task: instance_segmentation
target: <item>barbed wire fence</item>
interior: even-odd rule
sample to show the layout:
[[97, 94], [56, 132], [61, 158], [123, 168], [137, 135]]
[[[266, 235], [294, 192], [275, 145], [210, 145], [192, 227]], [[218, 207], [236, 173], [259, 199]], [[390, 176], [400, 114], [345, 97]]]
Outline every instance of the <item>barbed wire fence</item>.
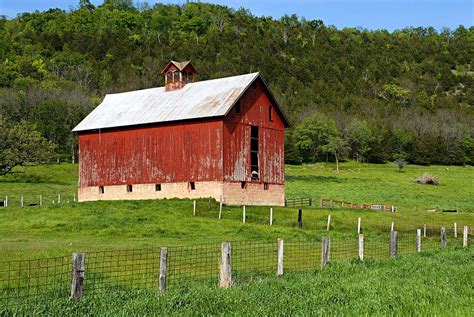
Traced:
[[288, 272], [305, 272], [317, 269], [330, 263], [357, 259], [361, 261], [381, 259], [407, 254], [434, 250], [447, 247], [467, 247], [471, 237], [466, 226], [462, 226], [462, 233], [456, 237], [447, 235], [446, 227], [441, 226], [436, 234], [432, 231], [427, 231], [425, 236], [422, 228], [404, 232], [392, 231], [382, 236], [361, 233], [354, 238], [325, 236], [321, 239], [307, 240], [277, 239], [279, 241], [237, 241], [203, 244], [191, 246], [179, 246], [150, 249], [117, 250], [84, 252], [79, 252], [72, 255], [28, 260], [12, 260], [0, 262], [0, 304], [6, 307], [36, 300], [60, 298], [76, 298], [120, 290], [141, 290], [158, 293], [174, 288], [187, 287], [192, 284], [219, 285], [225, 287]]

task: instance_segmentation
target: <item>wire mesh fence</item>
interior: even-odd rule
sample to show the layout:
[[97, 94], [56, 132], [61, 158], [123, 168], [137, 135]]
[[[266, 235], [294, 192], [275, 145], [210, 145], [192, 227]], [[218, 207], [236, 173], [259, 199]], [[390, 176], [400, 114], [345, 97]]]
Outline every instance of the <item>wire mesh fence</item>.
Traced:
[[71, 204], [77, 202], [77, 197], [76, 193], [68, 192], [59, 192], [55, 194], [35, 194], [13, 195], [0, 195], [0, 205], [5, 208], [12, 207], [24, 207], [47, 206], [60, 205], [67, 204]]
[[[83, 287], [85, 296], [121, 289], [137, 289], [158, 292], [160, 283], [160, 262], [161, 248], [146, 249], [98, 251], [84, 253], [84, 268]], [[36, 298], [65, 298], [71, 294], [74, 269], [72, 255], [59, 257], [28, 260], [4, 261], [0, 263], [0, 305], [12, 305]], [[217, 285], [219, 281], [222, 256], [221, 243], [210, 243], [201, 245], [168, 247], [165, 276], [167, 289], [185, 286], [198, 283], [209, 285]], [[237, 284], [277, 274], [279, 259], [279, 245], [276, 241], [231, 241], [232, 284]], [[323, 254], [322, 239], [300, 240], [284, 239], [282, 261], [285, 272], [304, 272], [319, 268], [322, 264]], [[403, 255], [417, 252], [417, 239], [421, 246], [421, 251], [435, 250], [441, 248], [441, 234], [426, 235], [420, 230], [419, 236], [415, 230], [410, 232], [397, 232], [396, 255]], [[336, 236], [330, 239], [329, 262], [347, 261], [359, 258], [361, 250], [360, 235], [349, 238]], [[362, 251], [364, 259], [382, 259], [391, 257], [391, 234], [385, 235], [367, 235], [363, 237]], [[446, 237], [448, 247], [462, 246], [464, 238], [462, 232], [456, 237]], [[473, 238], [469, 233], [468, 240]]]

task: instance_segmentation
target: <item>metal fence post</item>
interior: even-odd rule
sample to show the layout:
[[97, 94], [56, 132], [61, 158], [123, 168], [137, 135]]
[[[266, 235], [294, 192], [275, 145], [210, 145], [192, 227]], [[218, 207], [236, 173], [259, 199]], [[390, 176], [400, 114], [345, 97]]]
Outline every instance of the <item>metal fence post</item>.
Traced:
[[363, 234], [359, 234], [358, 245], [358, 252], [359, 258], [362, 262], [364, 258], [364, 236]]
[[417, 252], [421, 252], [421, 229], [417, 229], [416, 234], [416, 250]]
[[277, 268], [277, 275], [282, 275], [283, 273], [283, 265], [284, 247], [284, 240], [279, 238], [278, 237], [277, 243], [278, 241], [278, 249]]
[[273, 209], [271, 206], [270, 211], [270, 223], [269, 221], [270, 227], [272, 225], [273, 221]]
[[73, 253], [72, 260], [72, 268], [71, 291], [71, 299], [77, 299], [81, 298], [84, 294], [84, 288], [85, 266], [85, 253]]
[[166, 291], [167, 272], [168, 254], [168, 248], [164, 247], [163, 246], [160, 250], [160, 258], [159, 279], [159, 292], [162, 293]]
[[231, 246], [230, 242], [223, 242], [221, 245], [221, 252], [220, 275], [220, 287], [225, 288], [227, 288], [231, 286], [232, 282], [231, 274], [232, 270], [231, 257]]
[[441, 239], [440, 244], [441, 248], [445, 248], [447, 246], [446, 235], [446, 229], [443, 225], [443, 227], [441, 227]]
[[298, 212], [298, 228], [300, 228], [301, 230], [302, 226], [302, 209], [299, 209]]
[[322, 251], [321, 262], [321, 266], [325, 266], [329, 263], [330, 257], [330, 237], [326, 236], [325, 235], [322, 239]]
[[393, 257], [397, 256], [397, 231], [391, 231], [390, 234], [390, 256]]

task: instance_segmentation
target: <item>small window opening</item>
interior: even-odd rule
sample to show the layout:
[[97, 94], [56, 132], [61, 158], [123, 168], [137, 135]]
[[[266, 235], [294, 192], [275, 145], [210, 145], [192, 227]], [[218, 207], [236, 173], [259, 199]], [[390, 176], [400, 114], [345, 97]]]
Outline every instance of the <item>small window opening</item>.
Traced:
[[130, 194], [133, 190], [132, 185], [127, 185], [127, 192], [130, 192]]
[[264, 190], [268, 190], [269, 188], [269, 184], [265, 182], [264, 185]]
[[269, 106], [269, 121], [273, 121], [273, 106]]
[[195, 190], [195, 182], [191, 182], [189, 183], [190, 185], [191, 190]]
[[259, 152], [259, 131], [257, 126], [251, 126], [250, 150], [251, 170], [251, 180], [254, 181], [258, 181], [259, 179], [259, 158], [258, 160]]
[[155, 191], [161, 191], [161, 184], [155, 184]]
[[235, 110], [236, 114], [241, 114], [241, 107], [240, 100], [238, 101], [237, 102], [235, 106]]
[[241, 189], [245, 189], [247, 186], [247, 182], [246, 181], [242, 181], [241, 184]]
[[99, 192], [100, 194], [104, 194], [104, 186], [99, 186]]

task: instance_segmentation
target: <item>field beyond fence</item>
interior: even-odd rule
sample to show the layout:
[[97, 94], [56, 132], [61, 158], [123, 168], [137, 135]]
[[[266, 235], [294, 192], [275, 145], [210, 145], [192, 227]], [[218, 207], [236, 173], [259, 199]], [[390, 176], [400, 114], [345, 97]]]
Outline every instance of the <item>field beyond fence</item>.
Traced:
[[310, 241], [289, 239], [273, 241], [236, 241], [185, 246], [180, 246], [146, 249], [80, 252], [65, 256], [24, 260], [0, 261], [0, 303], [6, 307], [44, 298], [59, 298], [91, 296], [100, 290], [129, 289], [147, 290], [159, 293], [168, 289], [197, 283], [227, 287], [267, 276], [284, 274], [286, 272], [299, 272], [310, 271], [332, 262], [352, 260], [372, 260], [448, 247], [466, 247], [472, 237], [467, 226], [460, 227], [459, 233], [456, 229], [433, 225], [398, 232], [389, 230], [384, 236], [373, 236], [362, 233], [351, 238], [334, 238], [329, 236]]

